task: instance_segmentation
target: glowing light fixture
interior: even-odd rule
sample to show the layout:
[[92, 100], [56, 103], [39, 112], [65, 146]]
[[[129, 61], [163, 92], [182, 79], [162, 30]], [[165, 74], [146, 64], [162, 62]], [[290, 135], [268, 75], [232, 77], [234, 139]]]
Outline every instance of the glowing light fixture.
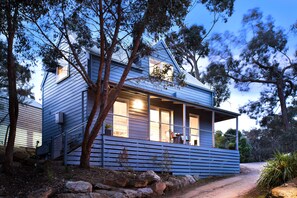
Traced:
[[133, 101], [133, 108], [138, 109], [143, 109], [144, 105], [142, 101], [142, 100], [137, 99]]

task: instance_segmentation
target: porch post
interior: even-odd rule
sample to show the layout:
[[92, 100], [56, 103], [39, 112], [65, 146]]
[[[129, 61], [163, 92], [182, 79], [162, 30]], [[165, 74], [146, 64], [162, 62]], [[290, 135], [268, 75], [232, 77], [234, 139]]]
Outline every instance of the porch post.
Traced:
[[148, 94], [147, 97], [147, 107], [148, 121], [148, 138], [146, 139], [150, 140], [150, 94]]
[[183, 144], [186, 144], [186, 104], [183, 103]]
[[239, 148], [238, 144], [239, 142], [238, 137], [239, 139], [238, 134], [238, 117], [236, 117], [236, 150], [240, 149]]
[[215, 113], [216, 112], [212, 111], [212, 139], [213, 147], [215, 147]]

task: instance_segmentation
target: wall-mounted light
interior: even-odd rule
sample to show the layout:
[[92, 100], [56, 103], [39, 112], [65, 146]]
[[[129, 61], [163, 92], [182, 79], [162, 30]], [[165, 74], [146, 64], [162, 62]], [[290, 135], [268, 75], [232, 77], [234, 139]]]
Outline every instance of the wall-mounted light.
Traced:
[[133, 102], [133, 108], [138, 109], [143, 109], [144, 107], [143, 101], [138, 99], [135, 99]]

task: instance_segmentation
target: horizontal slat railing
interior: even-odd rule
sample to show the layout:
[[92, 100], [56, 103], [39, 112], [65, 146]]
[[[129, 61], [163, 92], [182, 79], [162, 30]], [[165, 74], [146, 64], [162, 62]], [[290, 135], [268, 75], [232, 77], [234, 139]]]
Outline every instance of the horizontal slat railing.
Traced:
[[[201, 177], [218, 176], [239, 173], [239, 152], [236, 150], [231, 150], [194, 146], [188, 145], [167, 143], [134, 139], [109, 136], [98, 136], [98, 137], [93, 145], [91, 159], [91, 166], [100, 166], [104, 165], [104, 167], [116, 170], [131, 169], [138, 171], [154, 170], [155, 171], [167, 171], [171, 172], [175, 175], [186, 175], [184, 174], [198, 175]], [[81, 148], [79, 148], [69, 154], [67, 158], [67, 164], [79, 164]], [[120, 156], [124, 151], [126, 149], [125, 163], [121, 163]], [[104, 145], [101, 144], [104, 140]]]

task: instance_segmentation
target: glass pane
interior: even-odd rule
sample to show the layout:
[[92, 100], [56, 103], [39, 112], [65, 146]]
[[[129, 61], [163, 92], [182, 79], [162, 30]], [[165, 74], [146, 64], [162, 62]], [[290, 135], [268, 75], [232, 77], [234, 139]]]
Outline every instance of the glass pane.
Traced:
[[151, 109], [150, 112], [150, 120], [151, 118], [150, 127], [150, 140], [158, 141], [160, 140], [159, 123], [159, 111], [154, 109]]
[[129, 125], [128, 118], [128, 105], [126, 102], [117, 101], [114, 103], [114, 107], [113, 126], [113, 135], [115, 136], [124, 137], [128, 137], [128, 123]]
[[190, 116], [189, 125], [190, 123], [190, 129], [191, 141], [191, 145], [197, 145], [201, 144], [199, 142], [199, 117], [194, 116]]
[[161, 111], [161, 141], [164, 142], [169, 142], [170, 138], [170, 112], [166, 111]]

